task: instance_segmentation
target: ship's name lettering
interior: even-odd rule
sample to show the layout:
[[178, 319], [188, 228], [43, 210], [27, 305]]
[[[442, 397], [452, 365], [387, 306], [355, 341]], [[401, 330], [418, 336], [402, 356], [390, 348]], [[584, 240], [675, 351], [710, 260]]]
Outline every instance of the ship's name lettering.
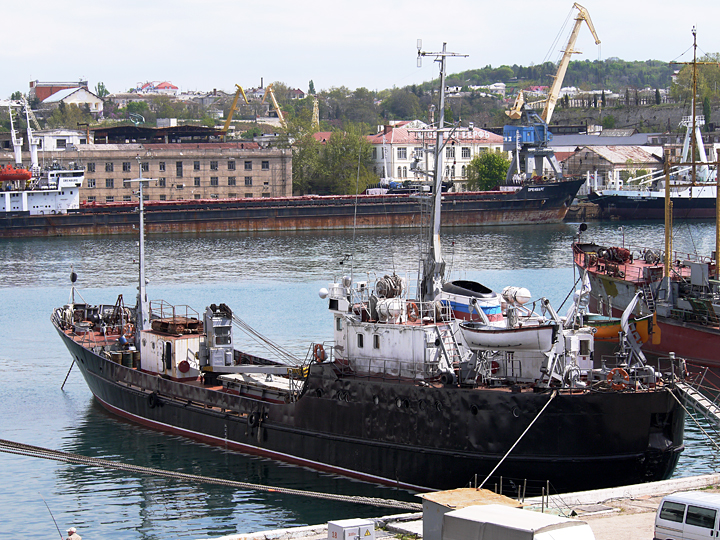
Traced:
[[544, 191], [545, 188], [543, 187], [529, 187], [528, 190], [530, 192], [537, 192]]

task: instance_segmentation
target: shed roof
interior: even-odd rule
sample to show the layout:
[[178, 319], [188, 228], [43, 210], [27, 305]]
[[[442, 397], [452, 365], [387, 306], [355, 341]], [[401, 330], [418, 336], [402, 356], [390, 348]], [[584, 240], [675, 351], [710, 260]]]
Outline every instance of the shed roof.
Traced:
[[624, 164], [630, 161], [637, 164], [654, 163], [661, 163], [662, 159], [663, 151], [661, 147], [625, 146], [595, 146], [591, 147], [585, 146], [579, 150], [579, 154], [585, 151], [590, 151], [595, 153], [609, 162], [615, 164]]
[[523, 506], [518, 501], [486, 489], [462, 488], [458, 489], [427, 493], [419, 495], [422, 499], [453, 509], [459, 509], [474, 505], [491, 504], [499, 504], [517, 507]]
[[57, 91], [45, 99], [42, 103], [53, 103], [62, 101], [71, 95], [81, 90], [85, 89], [81, 87], [75, 87], [73, 88], [69, 88]]

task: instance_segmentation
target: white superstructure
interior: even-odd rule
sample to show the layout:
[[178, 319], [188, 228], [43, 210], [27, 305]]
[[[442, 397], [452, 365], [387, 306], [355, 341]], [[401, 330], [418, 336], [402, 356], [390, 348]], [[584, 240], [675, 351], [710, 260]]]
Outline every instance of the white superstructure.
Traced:
[[3, 186], [3, 190], [0, 194], [0, 212], [27, 212], [31, 215], [41, 215], [64, 214], [71, 209], [78, 209], [80, 200], [80, 189], [84, 180], [84, 170], [80, 168], [72, 168], [64, 169], [57, 166], [42, 171], [40, 177], [31, 181], [29, 186]]

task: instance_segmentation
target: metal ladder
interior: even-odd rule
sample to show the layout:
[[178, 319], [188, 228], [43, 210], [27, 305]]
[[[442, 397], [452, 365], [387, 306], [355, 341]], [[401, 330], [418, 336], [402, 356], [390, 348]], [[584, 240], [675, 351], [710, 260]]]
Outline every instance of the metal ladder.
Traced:
[[648, 282], [642, 282], [641, 285], [644, 296], [645, 302], [647, 306], [651, 313], [654, 313], [656, 309], [655, 300], [651, 286]]
[[460, 352], [460, 348], [454, 333], [449, 325], [437, 325], [436, 327], [442, 352], [449, 364], [454, 369], [458, 368], [458, 364], [462, 360], [462, 356]]

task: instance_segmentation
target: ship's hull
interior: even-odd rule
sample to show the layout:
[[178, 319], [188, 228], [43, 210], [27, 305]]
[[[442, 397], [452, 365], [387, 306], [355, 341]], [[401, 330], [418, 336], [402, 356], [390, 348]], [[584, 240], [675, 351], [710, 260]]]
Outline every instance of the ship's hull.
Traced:
[[[613, 191], [606, 194], [593, 192], [588, 195], [588, 200], [599, 206], [601, 218], [610, 218], [634, 220], [639, 219], [664, 219], [665, 207], [664, 193], [654, 192], [640, 192], [634, 195], [620, 191]], [[716, 195], [708, 188], [698, 197], [672, 197], [674, 219], [693, 219], [714, 218], [716, 213]]]
[[540, 393], [436, 387], [366, 379], [338, 377], [331, 364], [313, 364], [301, 396], [291, 403], [273, 403], [169, 380], [117, 364], [83, 347], [62, 330], [57, 328], [94, 396], [108, 411], [146, 426], [246, 452], [369, 481], [419, 490], [457, 488], [488, 475], [538, 415], [536, 422], [494, 474], [493, 483], [502, 475], [506, 487], [510, 481], [551, 482], [553, 491], [568, 492], [666, 479], [672, 474], [683, 447], [683, 412], [670, 389], [651, 392], [594, 392]]
[[[685, 358], [695, 364], [712, 368], [720, 372], [720, 357], [717, 352], [720, 341], [720, 329], [712, 325], [682, 321], [657, 315], [653, 321], [653, 327], [647, 340], [643, 345], [643, 351], [658, 356], [667, 356], [672, 352]], [[591, 287], [589, 309], [595, 312], [606, 312], [610, 309], [612, 317], [620, 317], [640, 288], [638, 283], [617, 277], [588, 272]], [[581, 273], [584, 269], [581, 265], [577, 265]]]
[[[415, 195], [362, 196], [294, 197], [284, 198], [156, 202], [145, 205], [145, 225], [147, 233], [192, 232], [334, 230], [365, 228], [408, 228], [421, 226], [420, 203]], [[443, 196], [442, 225], [450, 227], [561, 222], [584, 180], [571, 180], [527, 186], [516, 192], [480, 192], [448, 193]], [[64, 215], [33, 216], [17, 212], [0, 214], [0, 237], [125, 234], [137, 232], [139, 220], [136, 203], [118, 203], [101, 206], [88, 206]]]

